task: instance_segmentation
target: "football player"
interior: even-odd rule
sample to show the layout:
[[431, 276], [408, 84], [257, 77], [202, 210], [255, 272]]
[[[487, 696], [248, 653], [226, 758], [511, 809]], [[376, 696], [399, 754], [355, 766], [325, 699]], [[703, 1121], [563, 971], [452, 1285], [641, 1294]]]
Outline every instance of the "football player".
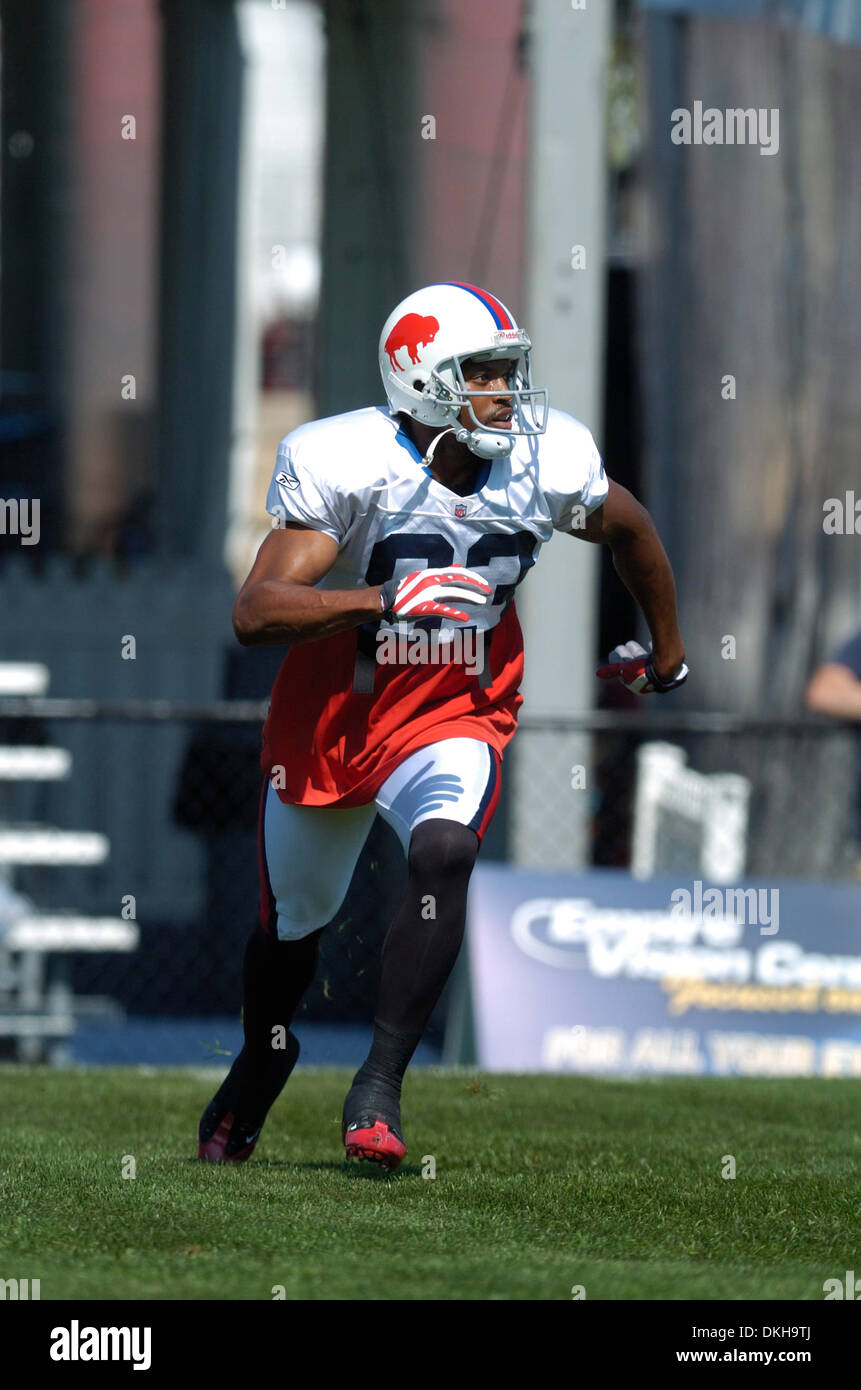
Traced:
[[[314, 975], [319, 937], [343, 901], [362, 847], [378, 811], [399, 836], [408, 864], [408, 888], [383, 945], [372, 1045], [343, 1103], [342, 1136], [348, 1155], [396, 1167], [406, 1152], [400, 1113], [401, 1081], [461, 949], [470, 874], [499, 797], [502, 756], [516, 729], [524, 646], [513, 599], [552, 531], [611, 546], [617, 569], [641, 608], [652, 638], [651, 652], [627, 643], [599, 673], [642, 694], [671, 691], [687, 677], [672, 572], [650, 516], [628, 491], [609, 480], [590, 432], [532, 385], [529, 338], [498, 298], [468, 283], [442, 283], [418, 290], [394, 308], [382, 330], [378, 356], [388, 407], [373, 406], [302, 425], [281, 442], [266, 504], [275, 521], [236, 600], [233, 619], [239, 643], [287, 646], [263, 732], [260, 832], [261, 921], [247, 944], [243, 970], [244, 1046], [199, 1124], [199, 1157], [215, 1161], [243, 1161], [251, 1155], [267, 1113], [294, 1067], [300, 1046], [288, 1027]], [[392, 654], [393, 635], [411, 639]]]

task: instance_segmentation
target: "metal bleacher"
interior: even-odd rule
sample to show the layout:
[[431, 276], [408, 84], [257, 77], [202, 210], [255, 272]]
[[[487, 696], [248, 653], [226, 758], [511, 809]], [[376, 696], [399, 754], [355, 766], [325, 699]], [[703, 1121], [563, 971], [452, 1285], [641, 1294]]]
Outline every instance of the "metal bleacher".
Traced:
[[[110, 851], [107, 837], [97, 832], [64, 830], [36, 823], [12, 824], [7, 817], [7, 786], [14, 782], [60, 781], [71, 777], [73, 759], [67, 750], [57, 747], [14, 745], [0, 748], [0, 1048], [6, 1047], [16, 1061], [46, 1061], [59, 1065], [69, 1060], [69, 1044], [81, 1015], [117, 1018], [122, 1012], [114, 1000], [75, 996], [68, 983], [66, 963], [73, 952], [130, 952], [136, 950], [140, 936], [137, 923], [120, 918], [84, 916], [76, 910], [40, 912], [36, 903], [16, 890], [15, 870], [25, 866], [56, 867], [62, 865], [86, 866], [103, 863]], [[49, 668], [37, 663], [0, 663], [0, 697], [44, 696], [49, 683]]]

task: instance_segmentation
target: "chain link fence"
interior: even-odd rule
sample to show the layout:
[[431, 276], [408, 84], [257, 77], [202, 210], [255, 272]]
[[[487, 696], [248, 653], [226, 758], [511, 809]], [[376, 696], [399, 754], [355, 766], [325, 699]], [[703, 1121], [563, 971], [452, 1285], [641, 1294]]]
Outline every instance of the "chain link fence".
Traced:
[[[257, 702], [216, 703], [200, 707], [158, 701], [109, 704], [44, 699], [0, 702], [0, 1056], [77, 1060], [76, 1043], [88, 1032], [102, 1035], [101, 1061], [141, 1060], [123, 1050], [122, 1038], [162, 1030], [165, 1060], [190, 1060], [170, 1045], [182, 1028], [193, 1028], [201, 1062], [217, 1060], [221, 1037], [239, 1038], [241, 960], [259, 904], [257, 818], [262, 782], [259, 764], [261, 705]], [[608, 710], [566, 721], [522, 721], [546, 746], [546, 760], [562, 759], [572, 744], [590, 751], [564, 795], [588, 798], [588, 867], [628, 869], [641, 876], [668, 872], [717, 881], [749, 876], [851, 880], [859, 875], [859, 743], [852, 728], [810, 720], [772, 723], [701, 714], [664, 719]], [[404, 889], [406, 870], [399, 844], [387, 825], [376, 820], [343, 906], [322, 937], [318, 972], [296, 1022], [366, 1028], [373, 1016], [381, 946]], [[537, 779], [517, 814], [534, 817], [545, 840], [547, 866], [571, 861], [559, 830], [567, 818]], [[482, 858], [509, 858], [508, 810], [503, 798]], [[447, 1003], [445, 995], [426, 1035], [430, 1047], [440, 1045]]]

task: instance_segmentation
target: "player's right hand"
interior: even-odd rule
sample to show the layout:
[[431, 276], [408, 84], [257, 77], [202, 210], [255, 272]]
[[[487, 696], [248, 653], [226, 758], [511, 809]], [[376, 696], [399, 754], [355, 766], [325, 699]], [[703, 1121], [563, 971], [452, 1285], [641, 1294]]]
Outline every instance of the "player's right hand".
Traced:
[[450, 604], [455, 603], [486, 604], [493, 593], [491, 586], [478, 574], [461, 566], [451, 566], [440, 570], [425, 569], [414, 572], [399, 580], [388, 580], [381, 588], [381, 612], [383, 619], [389, 622], [433, 616], [469, 621], [471, 615]]

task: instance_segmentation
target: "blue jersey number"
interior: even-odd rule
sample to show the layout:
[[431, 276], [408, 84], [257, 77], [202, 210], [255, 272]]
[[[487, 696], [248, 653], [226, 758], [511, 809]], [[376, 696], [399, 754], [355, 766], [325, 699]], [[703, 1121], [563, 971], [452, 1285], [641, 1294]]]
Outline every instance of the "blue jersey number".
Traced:
[[[537, 539], [531, 532], [522, 531], [512, 534], [486, 533], [470, 547], [465, 560], [466, 569], [489, 569], [488, 583], [499, 577], [491, 602], [495, 606], [509, 604], [516, 588], [533, 564]], [[399, 560], [425, 560], [429, 569], [442, 569], [455, 564], [453, 547], [441, 535], [399, 533], [384, 538], [373, 547], [365, 581], [370, 586], [383, 584], [393, 576], [396, 564]]]
[[[464, 567], [487, 571], [488, 583], [496, 583], [491, 603], [504, 609], [510, 604], [516, 588], [533, 564], [537, 539], [532, 533], [522, 531], [512, 534], [486, 533], [469, 548]], [[444, 569], [454, 564], [454, 550], [448, 541], [436, 533], [399, 533], [388, 536], [374, 545], [365, 578], [369, 586], [381, 585], [393, 577], [397, 561], [410, 561], [410, 571], [419, 567], [422, 559], [430, 569]], [[367, 623], [357, 630], [357, 673], [360, 661], [370, 663], [375, 656], [377, 623]], [[425, 630], [439, 629], [445, 620], [437, 615], [416, 620]], [[370, 684], [355, 685], [368, 693], [372, 690], [373, 678], [369, 674], [365, 678]]]

